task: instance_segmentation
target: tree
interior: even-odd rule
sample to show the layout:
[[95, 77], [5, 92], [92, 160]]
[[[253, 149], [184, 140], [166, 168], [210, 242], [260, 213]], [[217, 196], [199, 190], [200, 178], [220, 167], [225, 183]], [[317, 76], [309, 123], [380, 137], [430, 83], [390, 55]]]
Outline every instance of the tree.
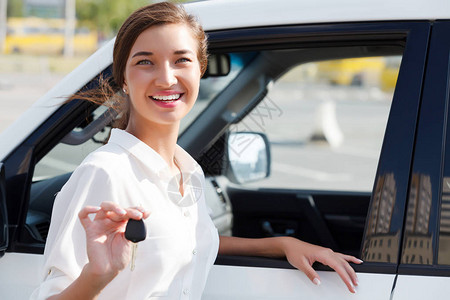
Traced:
[[149, 0], [126, 0], [128, 1], [120, 0], [76, 0], [76, 8], [77, 18], [80, 24], [100, 31], [106, 38], [111, 37], [116, 34], [123, 21], [128, 17], [130, 13], [140, 7], [148, 4]]
[[8, 0], [7, 5], [7, 16], [10, 17], [22, 17], [24, 12], [23, 5], [24, 0]]

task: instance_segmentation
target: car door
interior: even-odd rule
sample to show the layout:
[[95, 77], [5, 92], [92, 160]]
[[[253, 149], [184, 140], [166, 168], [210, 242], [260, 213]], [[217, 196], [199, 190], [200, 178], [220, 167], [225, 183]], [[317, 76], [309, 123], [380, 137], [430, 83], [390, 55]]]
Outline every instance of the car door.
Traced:
[[[272, 176], [278, 176], [278, 182], [269, 180], [247, 184], [239, 184], [217, 175], [217, 182], [232, 203], [234, 220], [233, 236], [258, 237], [289, 235], [361, 257], [365, 263], [355, 267], [360, 280], [357, 295], [350, 295], [337, 274], [322, 266], [317, 266], [322, 280], [322, 286], [314, 286], [305, 275], [293, 269], [285, 260], [219, 256], [210, 274], [203, 299], [290, 299], [301, 297], [311, 299], [334, 298], [389, 299], [395, 283], [402, 237], [404, 212], [408, 191], [409, 177], [428, 41], [430, 25], [426, 22], [418, 23], [357, 24], [275, 27], [211, 33], [211, 52], [253, 53], [255, 57], [236, 78], [205, 111], [216, 122], [206, 123], [200, 118], [188, 128], [203, 132], [201, 137], [191, 135], [189, 130], [181, 136], [180, 143], [201, 161], [206, 174], [215, 175], [225, 174], [226, 164], [223, 159], [227, 131], [259, 131], [268, 133], [272, 152]], [[295, 160], [301, 160], [304, 153], [287, 152], [280, 148], [286, 140], [273, 139], [273, 129], [279, 128], [279, 136], [295, 136], [301, 129], [299, 125], [277, 127], [274, 122], [277, 114], [281, 119], [289, 116], [294, 122], [309, 118], [311, 114], [297, 115], [294, 106], [280, 105], [287, 96], [276, 97], [273, 93], [285, 74], [295, 66], [325, 60], [325, 69], [340, 68], [334, 60], [398, 54], [398, 46], [402, 57], [395, 89], [381, 137], [382, 147], [376, 156], [368, 189], [351, 189], [352, 183], [342, 188], [341, 179], [357, 181], [366, 174], [346, 176], [346, 171], [333, 170], [335, 176], [329, 176], [329, 171], [318, 172], [309, 168], [296, 168]], [[317, 186], [304, 187], [288, 181], [297, 174], [325, 179], [332, 183], [324, 188]], [[338, 116], [326, 104], [316, 110], [325, 110], [325, 123]], [[373, 114], [370, 109], [358, 116], [367, 120], [364, 130], [370, 130]], [[326, 137], [328, 129], [322, 127], [321, 137], [332, 149], [333, 137]], [[341, 163], [331, 158], [324, 166], [330, 168]], [[305, 139], [287, 140], [289, 145], [306, 143]], [[354, 77], [348, 84], [352, 87], [358, 86], [358, 77]], [[298, 72], [314, 72], [321, 67], [316, 65], [312, 70], [307, 68]], [[353, 167], [358, 170], [358, 160]], [[318, 153], [313, 149], [311, 157]], [[304, 82], [304, 89], [310, 84]], [[249, 122], [257, 123], [250, 127]]]
[[450, 135], [448, 118], [449, 88], [450, 21], [438, 21], [433, 24], [430, 43], [429, 53], [417, 134], [413, 164], [410, 180], [410, 187], [402, 245], [401, 262], [399, 266], [399, 273], [392, 299], [447, 299], [450, 292], [449, 202], [450, 188]]

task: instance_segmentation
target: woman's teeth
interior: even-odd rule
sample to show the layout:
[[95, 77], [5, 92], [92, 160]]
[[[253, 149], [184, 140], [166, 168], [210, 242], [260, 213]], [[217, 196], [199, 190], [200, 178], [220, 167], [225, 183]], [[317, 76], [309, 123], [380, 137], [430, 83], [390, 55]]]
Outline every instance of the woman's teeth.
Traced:
[[176, 100], [178, 100], [180, 98], [181, 94], [172, 94], [174, 95], [169, 95], [165, 96], [161, 95], [152, 96], [150, 97], [154, 100], [161, 101], [165, 101], [170, 102]]

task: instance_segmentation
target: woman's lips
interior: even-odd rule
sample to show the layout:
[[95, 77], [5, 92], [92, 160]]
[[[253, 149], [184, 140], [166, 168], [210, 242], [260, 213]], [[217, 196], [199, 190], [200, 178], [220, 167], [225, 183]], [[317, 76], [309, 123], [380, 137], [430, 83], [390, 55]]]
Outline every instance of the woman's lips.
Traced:
[[177, 94], [163, 95], [159, 95], [149, 96], [150, 99], [154, 101], [154, 103], [161, 107], [166, 108], [172, 108], [176, 106], [177, 105], [184, 94], [182, 93], [175, 93]]

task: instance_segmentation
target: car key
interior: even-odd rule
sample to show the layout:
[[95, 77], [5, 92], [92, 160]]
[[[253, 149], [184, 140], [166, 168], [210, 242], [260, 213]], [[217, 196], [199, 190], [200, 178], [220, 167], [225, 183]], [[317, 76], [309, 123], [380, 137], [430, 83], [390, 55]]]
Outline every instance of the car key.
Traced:
[[135, 266], [135, 260], [137, 247], [137, 243], [141, 241], [145, 240], [147, 232], [146, 229], [143, 219], [137, 220], [133, 219], [129, 219], [125, 230], [125, 238], [133, 243], [132, 246], [132, 253], [130, 269], [133, 271]]

